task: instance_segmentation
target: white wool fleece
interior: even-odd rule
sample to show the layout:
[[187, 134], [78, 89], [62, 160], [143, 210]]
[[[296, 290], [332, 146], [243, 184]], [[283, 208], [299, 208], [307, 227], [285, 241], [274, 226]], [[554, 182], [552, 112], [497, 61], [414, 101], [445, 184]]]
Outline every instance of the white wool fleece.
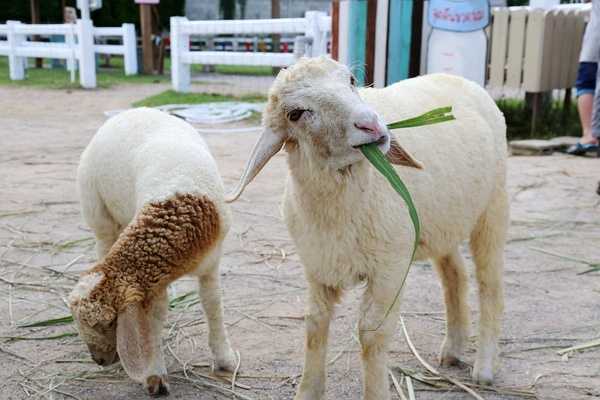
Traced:
[[78, 181], [84, 217], [92, 226], [102, 225], [103, 211], [101, 206], [105, 205], [108, 213], [121, 227], [125, 227], [145, 204], [155, 201], [162, 201], [178, 193], [205, 195], [216, 204], [222, 217], [222, 229], [225, 234], [229, 227], [229, 211], [223, 204], [223, 185], [214, 160], [203, 138], [187, 123], [180, 119], [160, 111], [148, 108], [138, 108], [121, 113], [107, 121], [98, 131], [82, 155], [78, 171]]
[[150, 395], [166, 395], [169, 390], [166, 367], [160, 346], [162, 329], [167, 310], [166, 286], [184, 274], [196, 274], [201, 289], [199, 293], [208, 325], [209, 345], [215, 359], [215, 369], [234, 369], [235, 355], [229, 342], [223, 320], [219, 279], [219, 265], [222, 242], [230, 227], [230, 210], [224, 203], [223, 186], [216, 164], [205, 142], [192, 126], [180, 119], [154, 109], [140, 108], [121, 113], [107, 121], [98, 131], [82, 155], [78, 172], [78, 182], [83, 216], [95, 235], [99, 262], [83, 277], [72, 292], [70, 304], [82, 338], [87, 344], [93, 359], [100, 365], [108, 365], [116, 360], [117, 351], [127, 375], [143, 384]]
[[[426, 127], [408, 128], [393, 131], [399, 143], [425, 166], [422, 170], [395, 166], [396, 170], [410, 191], [421, 220], [421, 237], [416, 259], [443, 257], [450, 253], [471, 234], [479, 218], [493, 201], [493, 197], [504, 192], [507, 153], [504, 118], [486, 92], [474, 83], [448, 75], [437, 74], [407, 80], [382, 89], [367, 88], [360, 91], [361, 97], [389, 123], [413, 117], [438, 107], [452, 105], [456, 120]], [[366, 160], [353, 165], [348, 177], [336, 179], [319, 169], [306, 168], [311, 164], [303, 162], [298, 154], [289, 154], [290, 172], [284, 202], [284, 216], [309, 275], [322, 284], [334, 287], [349, 287], [384, 266], [397, 265], [389, 273], [401, 277], [408, 265], [414, 234], [406, 205], [385, 179]], [[347, 185], [340, 185], [339, 179], [344, 179]]]
[[[432, 259], [442, 283], [446, 307], [446, 335], [440, 351], [440, 364], [447, 366], [458, 364], [469, 336], [470, 314], [467, 302], [467, 274], [458, 249], [463, 240], [469, 238], [479, 286], [480, 314], [478, 346], [472, 373], [474, 382], [485, 384], [493, 381], [503, 306], [502, 274], [504, 245], [508, 219], [508, 203], [505, 186], [507, 152], [504, 119], [491, 98], [478, 86], [462, 79], [445, 75], [434, 75], [407, 80], [383, 89], [364, 89], [360, 91], [361, 98], [389, 123], [412, 117], [435, 108], [452, 105], [456, 120], [429, 126], [397, 130], [392, 133], [402, 147], [423, 164], [423, 169], [395, 166], [396, 170], [410, 191], [421, 219], [421, 233], [416, 259]], [[383, 176], [364, 159], [353, 164], [342, 173], [334, 173], [306, 160], [311, 156], [299, 145], [290, 147], [288, 153], [289, 174], [284, 197], [284, 218], [303, 264], [309, 284], [304, 373], [295, 400], [322, 398], [325, 391], [325, 356], [329, 322], [342, 290], [362, 282], [366, 284], [361, 303], [358, 335], [362, 350], [364, 400], [390, 399], [387, 372], [387, 350], [395, 328], [400, 305], [398, 294], [410, 263], [415, 233], [406, 205]]]

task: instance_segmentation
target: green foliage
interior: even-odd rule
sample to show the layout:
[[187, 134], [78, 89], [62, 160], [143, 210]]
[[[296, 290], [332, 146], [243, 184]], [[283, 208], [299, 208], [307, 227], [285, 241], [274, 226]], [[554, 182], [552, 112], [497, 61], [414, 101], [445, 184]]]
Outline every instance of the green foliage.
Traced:
[[[92, 18], [95, 26], [111, 26], [115, 27], [119, 26], [123, 23], [136, 23], [138, 35], [139, 33], [139, 6], [132, 0], [104, 0], [102, 8], [91, 13]], [[30, 2], [25, 0], [0, 0], [0, 23], [4, 23], [7, 20], [18, 20], [22, 22], [31, 22]], [[159, 28], [164, 29], [168, 29], [169, 25], [169, 18], [172, 16], [180, 16], [184, 15], [184, 10], [185, 0], [161, 0], [158, 6], [159, 16]], [[42, 0], [40, 3], [40, 17], [42, 23], [60, 23], [64, 20], [61, 8], [61, 0]], [[77, 0], [66, 0], [66, 6], [75, 7]]]
[[[92, 12], [92, 18], [96, 26], [119, 26], [123, 23], [135, 23], [138, 35], [140, 34], [139, 22], [139, 6], [132, 0], [113, 0], [107, 1], [105, 0], [101, 9]], [[171, 16], [184, 16], [184, 10], [185, 0], [161, 0], [158, 6], [159, 20], [159, 30], [169, 30], [169, 20]]]
[[[573, 102], [569, 108], [565, 110], [563, 102], [554, 100], [543, 103], [541, 109], [539, 118], [536, 127], [536, 131], [533, 138], [548, 138], [560, 136], [581, 136], [581, 127], [575, 102]], [[517, 139], [532, 138], [530, 134], [531, 126], [531, 110], [525, 101], [514, 99], [503, 99], [496, 102], [498, 106], [505, 116], [507, 125], [507, 135], [509, 140]]]
[[161, 93], [154, 95], [133, 103], [133, 106], [138, 107], [145, 106], [152, 107], [169, 104], [196, 104], [213, 102], [234, 101], [257, 102], [263, 102], [267, 100], [264, 96], [256, 94], [237, 97], [212, 93], [179, 93], [172, 90], [168, 90]]
[[[31, 23], [31, 16], [30, 1], [24, 0], [0, 0], [0, 23], [4, 23], [8, 20], [17, 20], [26, 23]], [[61, 6], [61, 0], [42, 0], [40, 3], [40, 17], [41, 23], [59, 23], [63, 21]], [[76, 0], [66, 0], [66, 6], [75, 6]]]
[[234, 19], [235, 17], [236, 1], [234, 0], [219, 0], [219, 11], [223, 19], [228, 20]]

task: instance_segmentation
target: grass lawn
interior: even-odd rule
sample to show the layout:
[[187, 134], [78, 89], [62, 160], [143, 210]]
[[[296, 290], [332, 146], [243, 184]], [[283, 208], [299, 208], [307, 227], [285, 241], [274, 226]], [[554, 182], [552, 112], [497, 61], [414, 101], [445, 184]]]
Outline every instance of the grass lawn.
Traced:
[[266, 101], [266, 97], [257, 94], [247, 95], [236, 97], [228, 95], [224, 95], [215, 93], [179, 93], [172, 90], [167, 90], [163, 92], [135, 102], [131, 105], [138, 107], [144, 106], [153, 107], [168, 104], [196, 104], [212, 102], [234, 101], [255, 102], [262, 102]]
[[[46, 68], [40, 69], [34, 68], [34, 60], [30, 59], [30, 67], [26, 71], [26, 78], [21, 81], [13, 81], [9, 79], [8, 57], [0, 56], [0, 85], [33, 86], [54, 89], [80, 89], [78, 71], [75, 72], [75, 82], [70, 82], [70, 72], [63, 68]], [[165, 59], [165, 75], [141, 75], [125, 76], [123, 66], [123, 59], [119, 57], [111, 57], [110, 67], [103, 67], [104, 59], [100, 58], [97, 74], [97, 84], [99, 88], [109, 88], [115, 85], [127, 83], [137, 84], [170, 83], [170, 58]], [[267, 76], [272, 74], [272, 67], [252, 66], [240, 66], [217, 65], [215, 69], [217, 73], [230, 75]], [[192, 65], [192, 73], [202, 72], [202, 65]], [[45, 59], [45, 65], [48, 66], [51, 60]]]
[[248, 66], [226, 65], [215, 65], [215, 72], [223, 74], [240, 75], [263, 76], [273, 76], [272, 67], [264, 66]]
[[[70, 72], [63, 68], [47, 68], [39, 69], [31, 67], [35, 61], [30, 58], [30, 67], [26, 71], [26, 79], [19, 81], [13, 81], [9, 79], [8, 58], [0, 56], [0, 85], [31, 86], [55, 89], [80, 89], [78, 71], [75, 72], [75, 82], [70, 82]], [[156, 75], [141, 75], [125, 76], [121, 58], [113, 57], [111, 60], [111, 68], [99, 67], [97, 75], [97, 83], [99, 88], [108, 88], [114, 85], [125, 83], [141, 84], [164, 83], [170, 83], [170, 75], [167, 73], [161, 76]], [[50, 60], [45, 58], [45, 65], [49, 64]]]

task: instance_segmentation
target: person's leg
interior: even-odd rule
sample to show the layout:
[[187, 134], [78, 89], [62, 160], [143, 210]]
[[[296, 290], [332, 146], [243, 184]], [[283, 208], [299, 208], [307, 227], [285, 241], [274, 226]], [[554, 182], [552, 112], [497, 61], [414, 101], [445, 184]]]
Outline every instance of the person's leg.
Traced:
[[578, 111], [582, 128], [582, 137], [580, 141], [581, 144], [595, 143], [595, 139], [592, 135], [591, 122], [592, 118], [592, 108], [594, 96], [593, 92], [587, 91], [577, 97], [577, 103]]
[[598, 68], [597, 73], [595, 93], [593, 101], [592, 114], [591, 127], [591, 131], [592, 137], [598, 141], [600, 138], [600, 68]]
[[598, 142], [596, 138], [592, 135], [591, 123], [592, 119], [592, 109], [594, 94], [596, 87], [596, 77], [598, 68], [598, 64], [593, 62], [580, 62], [579, 65], [576, 83], [577, 103], [582, 130], [582, 136], [579, 142], [568, 149], [567, 153], [575, 155], [585, 155], [587, 151], [596, 149]]

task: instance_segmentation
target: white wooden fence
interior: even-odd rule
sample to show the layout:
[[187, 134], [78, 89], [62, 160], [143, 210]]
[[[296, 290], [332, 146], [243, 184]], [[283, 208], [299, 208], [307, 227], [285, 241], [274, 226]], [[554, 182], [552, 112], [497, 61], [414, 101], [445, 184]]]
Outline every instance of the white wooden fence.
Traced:
[[585, 18], [590, 12], [590, 5], [574, 5], [556, 7], [548, 10], [526, 7], [494, 8], [492, 12], [493, 18], [491, 28], [491, 43], [489, 65], [489, 86], [493, 88], [504, 87], [514, 89], [521, 89], [527, 92], [537, 93], [557, 89], [571, 88], [575, 82], [579, 56], [585, 23]]
[[[118, 54], [124, 56], [124, 68], [127, 75], [137, 74], [137, 59], [135, 26], [131, 24], [124, 24], [119, 28], [95, 28], [90, 20], [78, 20], [76, 24], [23, 24], [17, 21], [9, 21], [4, 25], [0, 25], [0, 36], [6, 36], [6, 40], [0, 40], [0, 56], [9, 56], [9, 73], [12, 80], [25, 80], [25, 71], [27, 64], [27, 58], [42, 58], [65, 59], [73, 81], [77, 62], [79, 69], [80, 85], [85, 88], [96, 88], [96, 69], [95, 54]], [[65, 39], [63, 43], [51, 42], [41, 42], [26, 40], [30, 35], [62, 35]], [[105, 37], [105, 36], [122, 38], [122, 44], [118, 45], [94, 44], [94, 37]]]
[[94, 49], [96, 54], [122, 55], [124, 60], [124, 70], [126, 75], [135, 75], [138, 73], [137, 54], [137, 44], [136, 33], [134, 24], [125, 23], [120, 27], [94, 27], [94, 38], [115, 38], [121, 40], [121, 44], [95, 44]]
[[289, 18], [275, 19], [216, 21], [190, 21], [183, 17], [171, 17], [171, 68], [172, 84], [175, 91], [182, 92], [188, 91], [190, 87], [191, 65], [196, 64], [214, 65], [218, 64], [239, 65], [290, 66], [299, 56], [300, 40], [293, 53], [244, 52], [238, 51], [229, 52], [213, 51], [190, 51], [190, 36], [197, 35], [211, 35], [228, 34], [243, 35], [272, 34], [295, 35], [306, 38], [307, 47], [305, 54], [309, 56], [315, 56], [327, 54], [327, 36], [331, 31], [331, 18], [322, 12], [308, 11], [304, 18]]

